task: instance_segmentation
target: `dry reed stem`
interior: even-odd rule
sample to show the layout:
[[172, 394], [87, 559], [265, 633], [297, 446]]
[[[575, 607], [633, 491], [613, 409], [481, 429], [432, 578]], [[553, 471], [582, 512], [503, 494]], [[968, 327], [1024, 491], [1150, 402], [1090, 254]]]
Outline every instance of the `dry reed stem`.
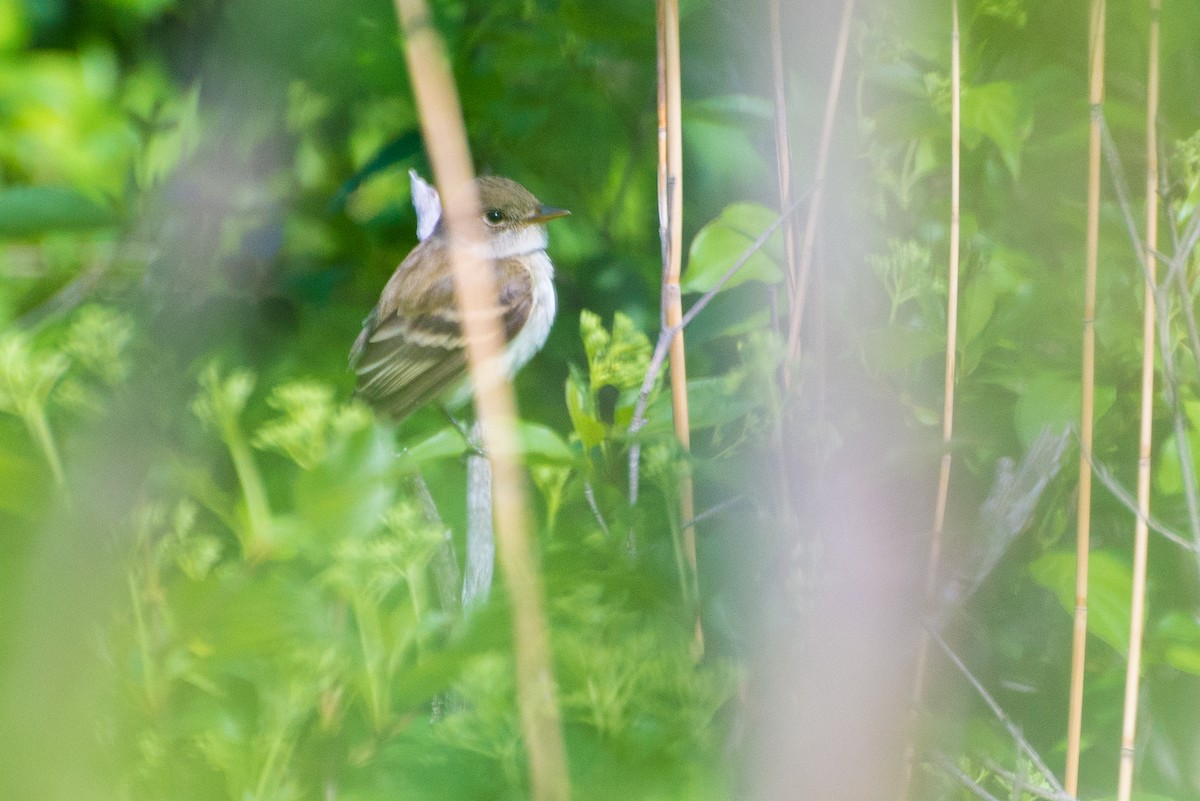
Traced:
[[[793, 288], [789, 313], [789, 327], [786, 365], [795, 367], [799, 353], [799, 340], [807, 292], [807, 287], [812, 268], [815, 236], [822, 206], [824, 182], [826, 174], [832, 137], [833, 126], [843, 74], [850, 26], [855, 0], [845, 0], [827, 95], [813, 183], [814, 191], [803, 235], [801, 255], [797, 268], [797, 274], [792, 283]], [[790, 385], [793, 369], [784, 369], [785, 388]]]
[[1095, 369], [1095, 315], [1099, 228], [1102, 106], [1104, 93], [1105, 0], [1092, 0], [1089, 30], [1089, 101], [1090, 117], [1088, 167], [1086, 251], [1081, 370], [1080, 448], [1077, 517], [1076, 581], [1066, 758], [1064, 786], [1069, 795], [1077, 795], [1082, 725], [1083, 690], [1087, 628], [1087, 588], [1090, 544], [1091, 474], [1090, 463], [1092, 456]]
[[[785, 69], [782, 42], [781, 0], [770, 0], [770, 44], [771, 48], [775, 135], [780, 203], [780, 208], [785, 209], [790, 206], [792, 193], [790, 151], [790, 141], [785, 90]], [[789, 220], [784, 230], [786, 273], [789, 296], [795, 293], [796, 263], [796, 233], [794, 224]]]
[[[792, 208], [793, 187], [791, 173], [791, 149], [786, 97], [786, 74], [783, 53], [781, 0], [770, 0], [770, 28], [769, 32], [772, 61], [775, 137], [780, 204], [781, 209]], [[796, 519], [789, 464], [785, 455], [784, 418], [777, 403], [773, 417], [774, 441], [771, 453], [778, 485], [775, 493], [781, 519], [794, 523]], [[796, 271], [796, 223], [789, 215], [784, 230], [785, 272], [788, 298], [794, 295]], [[776, 299], [773, 288], [771, 304], [771, 331], [781, 333], [781, 328], [777, 314]], [[787, 383], [787, 366], [783, 365], [779, 372], [781, 387]], [[824, 398], [823, 385], [819, 400]]]
[[493, 472], [498, 557], [512, 604], [517, 698], [522, 731], [529, 758], [531, 797], [537, 801], [567, 801], [570, 792], [560, 714], [554, 687], [547, 620], [543, 605], [541, 580], [532, 554], [523, 482], [517, 462], [516, 411], [512, 388], [502, 371], [500, 355], [505, 341], [497, 317], [486, 312], [496, 304], [497, 294], [493, 272], [479, 254], [483, 233], [461, 108], [445, 52], [425, 0], [394, 0], [406, 43], [405, 53], [426, 146], [443, 204], [443, 217], [448, 227], [456, 297], [460, 309], [471, 380], [475, 388], [475, 402]]
[[[951, 0], [952, 21], [951, 38], [951, 191], [949, 240], [947, 318], [942, 434], [943, 452], [940, 465], [924, 592], [925, 603], [930, 605], [935, 595], [952, 462], [951, 444], [952, 440], [956, 373], [958, 296], [960, 251], [961, 161], [961, 69], [959, 17], [957, 0]], [[913, 688], [912, 706], [914, 711], [919, 707], [923, 696], [930, 646], [930, 632], [924, 628], [918, 646]], [[905, 766], [904, 797], [909, 793], [915, 748], [911, 744]]]
[[1129, 801], [1132, 791], [1137, 714], [1145, 608], [1145, 596], [1149, 533], [1146, 521], [1150, 507], [1150, 494], [1154, 384], [1154, 361], [1156, 349], [1155, 295], [1156, 289], [1156, 258], [1151, 250], [1158, 245], [1158, 152], [1156, 128], [1159, 90], [1159, 72], [1158, 65], [1160, 0], [1150, 0], [1149, 54], [1146, 113], [1146, 244], [1144, 283], [1143, 351], [1137, 492], [1138, 512], [1135, 529], [1129, 645], [1123, 711], [1123, 719], [1117, 794], [1117, 801]]
[[[684, 337], [680, 323], [683, 317], [680, 282], [682, 255], [682, 153], [679, 20], [678, 0], [657, 0], [659, 158], [659, 204], [660, 234], [663, 252], [662, 321], [664, 329], [679, 329], [670, 344], [669, 361], [674, 429], [677, 437], [685, 451], [690, 449], [690, 434]], [[689, 527], [682, 530], [682, 545], [689, 573], [687, 578], [692, 597], [687, 600], [695, 606], [694, 650], [697, 656], [703, 653], [704, 643], [698, 604], [697, 562], [695, 528]], [[679, 498], [681, 521], [694, 518], [694, 492], [691, 472], [686, 466], [680, 476]]]

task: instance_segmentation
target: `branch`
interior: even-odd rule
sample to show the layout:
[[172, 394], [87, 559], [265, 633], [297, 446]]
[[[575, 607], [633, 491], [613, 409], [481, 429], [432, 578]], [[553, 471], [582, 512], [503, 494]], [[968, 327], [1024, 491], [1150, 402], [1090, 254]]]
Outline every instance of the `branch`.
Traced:
[[925, 629], [948, 657], [968, 680], [996, 717], [1005, 727], [1016, 743], [1019, 749], [1027, 755], [1049, 784], [1058, 792], [1065, 792], [1059, 781], [1021, 732], [982, 685], [934, 628], [927, 625]]
[[[791, 214], [813, 195], [814, 190], [810, 188], [766, 228], [760, 235], [740, 256], [712, 288], [703, 294], [682, 318], [678, 326], [664, 326], [661, 330], [641, 387], [628, 433], [634, 436], [646, 423], [646, 410], [653, 387], [665, 360], [672, 340], [684, 328], [701, 312], [748, 261], [752, 256], [760, 250]], [[635, 505], [638, 497], [638, 464], [640, 456], [640, 443], [635, 443], [631, 446], [629, 468], [629, 485], [630, 505]]]

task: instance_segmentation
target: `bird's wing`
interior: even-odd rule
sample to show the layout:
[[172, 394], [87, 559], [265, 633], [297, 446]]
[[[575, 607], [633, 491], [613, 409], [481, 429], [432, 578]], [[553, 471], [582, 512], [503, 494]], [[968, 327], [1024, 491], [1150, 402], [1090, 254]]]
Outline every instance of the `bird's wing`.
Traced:
[[[433, 272], [438, 260], [418, 257], [416, 249], [402, 264], [385, 289], [377, 308], [370, 314], [351, 352], [351, 363], [357, 375], [356, 394], [397, 421], [454, 387], [466, 373], [466, 360], [459, 315], [450, 277]], [[495, 265], [499, 288], [499, 309], [506, 338], [510, 340], [521, 330], [529, 316], [533, 304], [532, 277], [517, 258], [501, 260]]]

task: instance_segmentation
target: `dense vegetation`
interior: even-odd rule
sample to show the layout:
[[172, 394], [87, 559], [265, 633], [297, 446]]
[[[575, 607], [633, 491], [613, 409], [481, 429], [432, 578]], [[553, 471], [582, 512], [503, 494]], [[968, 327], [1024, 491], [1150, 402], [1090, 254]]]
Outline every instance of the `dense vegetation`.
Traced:
[[[270, 0], [0, 0], [0, 796], [17, 799], [523, 798], [527, 793], [503, 587], [464, 615], [440, 601], [432, 566], [439, 541], [407, 479], [419, 471], [462, 548], [466, 442], [435, 408], [390, 428], [352, 399], [346, 352], [389, 273], [416, 241], [408, 168], [428, 174], [391, 6], [380, 0], [281, 3]], [[630, 504], [627, 430], [659, 326], [655, 17], [643, 2], [437, 2], [436, 22], [451, 54], [478, 169], [513, 177], [574, 216], [550, 229], [561, 309], [548, 345], [517, 380], [573, 792], [581, 799], [787, 797], [780, 788], [826, 787], [811, 777], [836, 767], [850, 786], [898, 786], [940, 443], [949, 207], [949, 10], [943, 3], [873, 3], [855, 14], [800, 359], [786, 360], [787, 279], [782, 236], [758, 252], [687, 331], [694, 454], [685, 458], [672, 435], [669, 392], [656, 389], [641, 442], [640, 494]], [[987, 0], [963, 4], [963, 266], [954, 464], [940, 620], [947, 638], [1052, 769], [1062, 764], [1072, 609], [1077, 441], [1066, 432], [1054, 457], [1033, 446], [1077, 424], [1087, 131], [1087, 13], [1079, 4]], [[779, 212], [766, 6], [695, 1], [683, 6], [685, 294], [703, 294]], [[1186, 543], [1152, 540], [1138, 787], [1171, 799], [1200, 796], [1200, 580], [1173, 417], [1181, 410], [1193, 460], [1200, 451], [1200, 372], [1186, 323], [1200, 280], [1193, 252], [1165, 327], [1176, 380], [1156, 402], [1153, 514]], [[1081, 798], [1111, 795], [1116, 768], [1129, 619], [1131, 510], [1103, 488], [1093, 502], [1093, 580]], [[1116, 196], [1106, 177], [1099, 292], [1095, 460], [1119, 487], [1134, 486], [1143, 277]], [[921, 708], [915, 798], [969, 797], [947, 762], [1002, 797], [1025, 797], [1005, 769], [1042, 783], [968, 683], [935, 654], [934, 685]], [[1163, 15], [1164, 253], [1195, 218], [1200, 195], [1200, 12], [1168, 0]], [[1110, 3], [1106, 118], [1139, 221], [1148, 14], [1139, 3]], [[836, 24], [826, 11], [784, 7], [794, 182], [798, 193], [811, 181]], [[685, 463], [697, 479], [700, 551], [699, 599], [707, 651], [694, 661], [692, 587], [681, 552], [678, 483]], [[1029, 450], [1037, 491], [1015, 519], [986, 504]]]

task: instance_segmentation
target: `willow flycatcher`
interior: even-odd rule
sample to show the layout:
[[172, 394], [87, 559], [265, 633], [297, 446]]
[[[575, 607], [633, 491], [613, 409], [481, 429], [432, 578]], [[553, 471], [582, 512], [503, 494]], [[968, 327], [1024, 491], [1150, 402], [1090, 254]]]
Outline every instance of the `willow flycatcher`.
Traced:
[[[350, 362], [357, 375], [356, 394], [397, 422], [428, 402], [451, 395], [454, 405], [465, 400], [466, 357], [454, 291], [448, 234], [440, 220], [429, 230], [429, 211], [418, 227], [429, 232], [400, 264], [384, 288], [379, 301], [367, 319], [351, 351]], [[498, 292], [498, 310], [507, 342], [503, 365], [510, 378], [545, 344], [557, 308], [552, 264], [546, 253], [548, 238], [544, 222], [570, 213], [565, 210], [542, 205], [533, 194], [511, 179], [489, 176], [475, 179], [485, 228], [486, 253], [494, 267]], [[414, 190], [433, 191], [434, 214], [441, 210], [435, 192], [414, 175]]]

